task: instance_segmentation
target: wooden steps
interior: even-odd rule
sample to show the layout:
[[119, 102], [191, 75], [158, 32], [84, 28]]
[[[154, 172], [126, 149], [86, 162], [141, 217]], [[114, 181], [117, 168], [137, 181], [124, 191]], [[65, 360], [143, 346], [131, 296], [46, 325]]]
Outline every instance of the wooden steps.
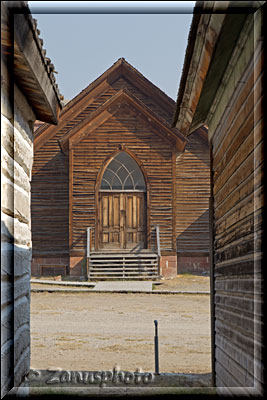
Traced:
[[88, 278], [97, 280], [114, 279], [146, 279], [153, 280], [159, 278], [158, 267], [158, 257], [156, 253], [149, 252], [129, 253], [124, 252], [114, 253], [95, 252], [90, 255]]

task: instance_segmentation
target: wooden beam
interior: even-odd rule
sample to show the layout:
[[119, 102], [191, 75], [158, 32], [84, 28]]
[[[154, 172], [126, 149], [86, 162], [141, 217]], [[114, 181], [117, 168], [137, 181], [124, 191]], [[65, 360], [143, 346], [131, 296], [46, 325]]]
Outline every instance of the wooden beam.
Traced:
[[71, 148], [69, 152], [69, 249], [70, 253], [72, 251], [73, 235], [73, 149]]

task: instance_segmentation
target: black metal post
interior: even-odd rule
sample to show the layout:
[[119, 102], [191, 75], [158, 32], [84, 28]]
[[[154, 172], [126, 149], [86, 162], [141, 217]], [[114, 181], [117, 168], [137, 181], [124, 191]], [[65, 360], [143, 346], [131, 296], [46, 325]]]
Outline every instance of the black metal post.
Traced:
[[159, 374], [159, 356], [158, 339], [158, 321], [156, 320], [154, 320], [155, 328], [154, 344], [155, 356], [155, 374]]

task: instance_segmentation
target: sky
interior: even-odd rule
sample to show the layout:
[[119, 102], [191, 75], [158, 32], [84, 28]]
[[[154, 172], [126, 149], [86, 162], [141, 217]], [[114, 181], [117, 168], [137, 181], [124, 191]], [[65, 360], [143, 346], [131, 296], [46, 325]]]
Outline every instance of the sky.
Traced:
[[148, 79], [176, 101], [184, 59], [194, 2], [70, 2], [47, 2], [29, 1], [28, 3], [33, 16], [37, 21], [37, 26], [40, 31], [40, 37], [44, 42], [43, 47], [47, 52], [46, 56], [50, 58], [58, 74], [55, 75], [61, 93], [68, 101], [73, 98], [120, 58], [123, 57]]

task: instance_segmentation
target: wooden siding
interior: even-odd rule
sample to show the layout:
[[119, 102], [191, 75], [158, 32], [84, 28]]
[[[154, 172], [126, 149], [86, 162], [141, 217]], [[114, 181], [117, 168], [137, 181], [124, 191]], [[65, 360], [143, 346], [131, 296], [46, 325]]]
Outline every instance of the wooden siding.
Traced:
[[213, 161], [214, 233], [215, 239], [214, 243], [215, 331], [215, 374], [217, 386], [247, 387], [255, 385], [254, 378], [263, 383], [263, 377], [258, 374], [261, 360], [259, 354], [262, 344], [261, 335], [262, 319], [261, 302], [262, 290], [260, 269], [261, 249], [263, 189], [262, 181], [263, 173], [263, 118], [261, 101], [262, 69], [263, 56], [259, 49], [245, 70], [244, 75], [238, 81], [243, 83], [242, 89], [236, 90], [230, 104], [225, 105], [225, 112], [214, 133], [212, 142], [213, 150]]
[[60, 152], [57, 140], [60, 136], [60, 133], [49, 141], [38, 151], [34, 154], [33, 171], [32, 169], [31, 200], [32, 233], [33, 257], [46, 254], [51, 256], [68, 255], [68, 242], [69, 238], [68, 227], [68, 203], [69, 197], [68, 172], [68, 156]]
[[173, 108], [170, 108], [169, 112], [163, 109], [158, 106], [155, 101], [143, 93], [138, 90], [130, 83], [124, 78], [120, 78], [112, 85], [115, 90], [117, 91], [124, 87], [138, 99], [140, 100], [153, 111], [167, 121], [171, 127], [172, 118], [174, 112], [175, 104]]
[[[142, 162], [147, 174], [150, 186], [150, 226], [160, 224], [161, 241], [162, 249], [172, 249], [172, 147], [153, 132], [146, 121], [130, 112], [128, 107], [121, 107], [120, 111], [101, 126], [94, 132], [73, 147], [74, 156], [73, 165], [73, 237], [72, 254], [84, 254], [86, 245], [86, 227], [95, 227], [96, 203], [95, 187], [98, 174], [103, 164], [109, 156], [117, 150], [120, 143], [127, 147]], [[95, 242], [94, 232], [92, 241]]]
[[209, 210], [210, 180], [210, 174], [209, 147], [208, 143], [196, 132], [189, 136], [189, 140], [184, 153], [177, 157], [176, 164], [176, 222], [177, 252], [180, 254], [193, 256], [195, 254], [198, 256], [209, 254]]
[[[58, 142], [65, 134], [124, 87], [158, 115], [170, 123], [173, 113], [173, 109], [170, 103], [170, 112], [160, 108], [156, 100], [147, 95], [144, 90], [137, 89], [124, 75], [117, 78], [108, 78], [84, 98], [73, 105], [71, 111], [63, 112], [60, 118], [58, 131], [54, 134], [50, 127], [40, 127], [49, 132], [46, 140], [44, 131], [35, 151], [32, 176], [32, 223], [33, 257], [44, 256], [57, 257], [69, 255], [69, 249], [75, 253], [84, 252], [85, 227], [95, 225], [96, 200], [94, 196], [96, 179], [100, 168], [107, 155], [116, 150], [119, 143], [124, 143], [142, 160], [147, 164], [154, 193], [147, 205], [148, 211], [151, 206], [153, 216], [149, 224], [160, 224], [162, 247], [168, 249], [172, 248], [171, 237], [173, 233], [172, 220], [172, 205], [171, 182], [172, 176], [170, 147], [150, 129], [148, 124], [136, 118], [132, 114], [128, 122], [126, 116], [129, 110], [120, 119], [116, 117], [100, 128], [88, 140], [89, 149], [85, 151], [84, 145], [86, 141], [75, 147], [73, 153], [74, 165], [73, 185], [69, 185], [72, 175], [70, 169], [71, 159], [61, 151]], [[81, 166], [80, 176], [84, 176], [82, 183], [77, 176], [79, 161], [77, 157], [81, 157], [81, 163], [87, 153], [89, 158]], [[153, 142], [155, 150], [148, 156]], [[137, 131], [137, 140], [133, 138]], [[159, 173], [161, 169], [163, 182]], [[157, 154], [152, 162], [153, 154]], [[165, 186], [161, 189], [162, 181]], [[113, 132], [112, 139], [109, 132]]]

